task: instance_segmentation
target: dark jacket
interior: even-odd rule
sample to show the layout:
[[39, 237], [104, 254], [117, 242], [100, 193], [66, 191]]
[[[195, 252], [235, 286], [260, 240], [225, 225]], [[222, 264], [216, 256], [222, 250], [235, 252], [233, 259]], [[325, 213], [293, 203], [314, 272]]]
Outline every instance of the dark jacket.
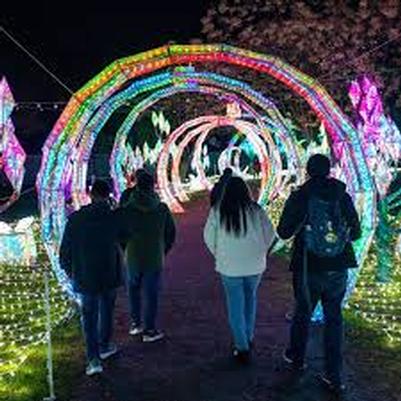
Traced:
[[135, 187], [127, 187], [122, 193], [119, 202], [119, 206], [121, 207], [125, 207], [129, 203], [129, 199]]
[[214, 186], [212, 189], [210, 196], [210, 206], [213, 207], [220, 203], [224, 194], [225, 187], [228, 181], [231, 177], [230, 175], [222, 175], [219, 180]]
[[164, 257], [171, 248], [175, 240], [176, 233], [174, 220], [166, 204], [161, 202], [157, 194], [153, 191], [144, 191], [136, 187], [130, 194], [129, 201], [124, 208], [118, 209], [115, 213], [116, 221], [120, 232], [122, 241], [126, 243], [127, 262], [129, 271], [150, 271], [161, 270], [164, 264]]
[[[333, 178], [312, 178], [291, 194], [286, 203], [277, 229], [278, 235], [283, 239], [288, 239], [295, 235], [292, 257], [290, 265], [290, 269], [296, 271], [302, 268], [304, 256], [303, 249], [304, 244], [303, 237], [303, 227], [306, 222], [308, 204], [308, 200], [311, 195], [327, 201], [340, 201], [340, 207], [350, 229], [350, 240], [354, 241], [361, 237], [360, 222], [351, 197], [346, 191], [346, 187], [344, 183]], [[351, 242], [349, 242], [342, 253], [334, 257], [319, 257], [309, 252], [307, 255], [307, 269], [311, 271], [324, 270], [343, 270], [349, 268], [357, 267], [357, 263]]]
[[60, 260], [61, 266], [72, 280], [76, 291], [81, 293], [98, 294], [122, 285], [121, 264], [121, 254], [119, 250], [118, 237], [112, 218], [112, 212], [108, 202], [96, 202], [82, 208], [69, 216], [64, 233], [60, 251]]

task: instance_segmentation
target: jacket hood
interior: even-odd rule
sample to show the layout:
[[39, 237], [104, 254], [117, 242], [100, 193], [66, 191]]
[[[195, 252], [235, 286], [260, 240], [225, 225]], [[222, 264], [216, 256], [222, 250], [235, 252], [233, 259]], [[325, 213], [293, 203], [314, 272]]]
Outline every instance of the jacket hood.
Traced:
[[315, 196], [323, 200], [332, 201], [341, 199], [344, 195], [346, 191], [346, 184], [334, 178], [321, 178], [315, 177], [310, 179], [301, 187], [301, 191], [310, 196]]
[[91, 203], [74, 212], [73, 214], [81, 213], [84, 212], [88, 217], [88, 215], [96, 217], [96, 216], [105, 214], [106, 213], [110, 211], [111, 209], [109, 202], [105, 200], [106, 201], [100, 201]]
[[139, 210], [143, 212], [151, 212], [157, 209], [160, 205], [160, 199], [157, 193], [153, 191], [142, 190], [135, 187], [130, 195], [127, 207], [133, 208]]

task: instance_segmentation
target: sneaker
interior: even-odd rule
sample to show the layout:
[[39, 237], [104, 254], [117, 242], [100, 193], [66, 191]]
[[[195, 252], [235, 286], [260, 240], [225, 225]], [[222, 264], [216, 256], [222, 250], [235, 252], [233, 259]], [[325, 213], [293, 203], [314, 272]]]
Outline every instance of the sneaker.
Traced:
[[154, 330], [146, 330], [145, 332], [144, 330], [143, 339], [142, 337], [143, 342], [154, 342], [160, 340], [164, 338], [164, 333], [160, 332], [162, 331]]
[[97, 359], [92, 359], [88, 364], [86, 368], [86, 375], [88, 376], [92, 376], [103, 372], [103, 368], [100, 361]]
[[249, 350], [247, 351], [241, 351], [237, 349], [234, 349], [232, 354], [236, 362], [240, 364], [241, 365], [249, 365], [251, 361], [251, 355]]
[[142, 334], [144, 330], [141, 326], [136, 324], [137, 323], [132, 323], [129, 330], [129, 334], [133, 336], [136, 336]]
[[285, 349], [283, 353], [283, 360], [293, 369], [298, 371], [302, 371], [306, 369], [307, 367], [308, 366], [304, 363], [300, 363], [296, 361], [295, 360], [288, 349]]
[[323, 384], [331, 391], [337, 394], [341, 394], [345, 392], [346, 388], [346, 386], [340, 381], [334, 381], [327, 376], [322, 374], [319, 377]]
[[118, 352], [118, 349], [116, 345], [114, 344], [110, 344], [109, 346], [100, 352], [100, 358], [101, 360], [105, 360], [114, 355]]

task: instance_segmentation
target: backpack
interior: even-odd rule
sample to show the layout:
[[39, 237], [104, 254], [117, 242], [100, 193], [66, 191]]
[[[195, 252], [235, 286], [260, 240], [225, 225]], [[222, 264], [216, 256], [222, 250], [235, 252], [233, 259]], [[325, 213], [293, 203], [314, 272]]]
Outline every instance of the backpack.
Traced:
[[304, 232], [305, 248], [310, 252], [320, 257], [334, 257], [342, 253], [346, 245], [349, 241], [349, 228], [346, 220], [342, 212], [340, 200], [332, 201], [328, 201], [315, 197], [310, 197], [308, 201], [308, 212]]

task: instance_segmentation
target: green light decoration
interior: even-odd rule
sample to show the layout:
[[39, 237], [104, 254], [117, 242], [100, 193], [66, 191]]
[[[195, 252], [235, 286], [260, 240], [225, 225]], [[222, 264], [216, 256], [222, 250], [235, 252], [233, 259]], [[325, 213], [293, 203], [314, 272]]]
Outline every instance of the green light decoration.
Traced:
[[[46, 252], [40, 238], [40, 224], [37, 218], [33, 223], [24, 227], [20, 224], [0, 234], [0, 253], [6, 250], [9, 257], [9, 262], [5, 264], [4, 259], [0, 264], [0, 386], [7, 377], [14, 374], [18, 368], [38, 345], [44, 343], [47, 338], [45, 302], [45, 272], [52, 272]], [[54, 274], [51, 273], [50, 284], [51, 316], [53, 327], [71, 317], [72, 307]], [[17, 253], [14, 257], [10, 256], [12, 249]], [[6, 223], [2, 223], [4, 229]]]

